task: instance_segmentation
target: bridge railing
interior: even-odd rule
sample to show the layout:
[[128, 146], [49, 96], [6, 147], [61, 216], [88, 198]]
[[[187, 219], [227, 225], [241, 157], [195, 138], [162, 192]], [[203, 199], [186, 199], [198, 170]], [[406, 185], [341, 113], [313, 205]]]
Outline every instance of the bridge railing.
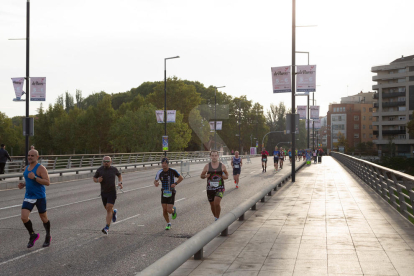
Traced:
[[400, 212], [409, 220], [414, 224], [414, 190], [413, 192], [414, 184], [414, 177], [410, 175], [363, 160], [351, 156], [336, 152], [331, 152], [331, 155], [347, 167], [381, 196], [388, 201], [388, 203]]

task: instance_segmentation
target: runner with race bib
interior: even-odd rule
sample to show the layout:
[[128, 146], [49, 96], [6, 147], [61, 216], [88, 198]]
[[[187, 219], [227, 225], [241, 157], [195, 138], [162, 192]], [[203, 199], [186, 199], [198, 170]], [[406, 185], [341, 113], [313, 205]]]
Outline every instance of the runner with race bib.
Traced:
[[266, 172], [267, 164], [267, 159], [269, 155], [269, 154], [265, 149], [264, 147], [261, 153], [262, 157], [261, 159], [262, 161], [262, 171], [263, 173]]
[[237, 150], [235, 153], [235, 156], [232, 158], [231, 165], [233, 169], [233, 172], [234, 182], [236, 185], [236, 189], [240, 187], [238, 187], [239, 181], [239, 177], [241, 173], [242, 159], [243, 158], [239, 157], [239, 153]]

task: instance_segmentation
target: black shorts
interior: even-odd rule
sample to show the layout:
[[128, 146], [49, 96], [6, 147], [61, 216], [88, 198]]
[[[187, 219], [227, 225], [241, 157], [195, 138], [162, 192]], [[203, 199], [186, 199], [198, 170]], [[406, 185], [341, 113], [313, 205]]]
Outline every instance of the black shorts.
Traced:
[[214, 190], [207, 190], [207, 197], [209, 202], [213, 202], [216, 196], [217, 197], [223, 198], [224, 190], [224, 188], [220, 189]]
[[242, 174], [241, 173], [241, 168], [233, 168], [233, 176], [238, 175]]
[[24, 201], [22, 205], [22, 209], [26, 209], [30, 211], [30, 213], [33, 209], [35, 205], [36, 206], [39, 214], [45, 213], [47, 210], [46, 198], [40, 198], [42, 199], [37, 199], [35, 203], [31, 203], [26, 201]]
[[161, 204], [167, 204], [174, 205], [175, 201], [175, 197], [176, 191], [172, 191], [172, 196], [168, 197], [164, 197], [163, 195], [163, 191], [161, 189]]
[[278, 157], [274, 157], [274, 163], [278, 163], [279, 159]]
[[117, 196], [116, 190], [112, 192], [104, 193], [102, 191], [101, 196], [102, 202], [105, 208], [107, 203], [112, 204], [114, 205], [116, 200]]
[[267, 163], [267, 158], [262, 158], [262, 162]]

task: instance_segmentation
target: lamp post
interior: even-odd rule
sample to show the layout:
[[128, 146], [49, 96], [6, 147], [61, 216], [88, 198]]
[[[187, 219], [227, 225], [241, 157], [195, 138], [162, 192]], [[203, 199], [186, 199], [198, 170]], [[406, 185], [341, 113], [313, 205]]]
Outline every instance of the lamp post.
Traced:
[[[296, 122], [295, 117], [295, 83], [296, 66], [295, 61], [295, 57], [296, 47], [295, 40], [296, 32], [295, 34], [296, 28], [296, 19], [295, 14], [296, 14], [295, 10], [296, 6], [296, 0], [292, 0], [292, 72], [292, 115], [291, 124], [292, 146], [292, 159], [295, 160], [295, 134], [296, 130], [295, 126]], [[291, 171], [291, 175], [292, 177], [290, 181], [295, 182], [295, 162], [292, 163]]]
[[[168, 59], [172, 59], [181, 58], [178, 56], [176, 56], [174, 57], [165, 58], [164, 61], [164, 116], [165, 132], [165, 136], [167, 136], [167, 115], [166, 98], [166, 84], [167, 86], [166, 77], [166, 62]], [[164, 155], [167, 156], [167, 152], [165, 151], [164, 150]]]
[[215, 109], [214, 107], [215, 116], [214, 119], [215, 117], [214, 122], [214, 149], [217, 150], [216, 143], [216, 118], [217, 120], [216, 115], [216, 95], [218, 88], [223, 88], [226, 86], [215, 87], [214, 85], [215, 91], [215, 107], [214, 105]]
[[[307, 148], [310, 148], [310, 129], [309, 125], [310, 121], [309, 112], [310, 107], [309, 100], [309, 92], [306, 93], [307, 99], [307, 119], [308, 117], [307, 123], [308, 127], [307, 138]], [[308, 58], [308, 66], [309, 64], [309, 52], [301, 51], [296, 51], [296, 53], [303, 53], [307, 54]], [[299, 27], [298, 25], [297, 27]], [[304, 27], [303, 25], [302, 27]]]

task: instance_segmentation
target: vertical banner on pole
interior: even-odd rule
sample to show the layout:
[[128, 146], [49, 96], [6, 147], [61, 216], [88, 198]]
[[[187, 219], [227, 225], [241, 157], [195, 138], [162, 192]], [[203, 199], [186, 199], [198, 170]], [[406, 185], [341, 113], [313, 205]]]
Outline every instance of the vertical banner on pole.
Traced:
[[307, 106], [305, 105], [303, 106], [297, 106], [297, 113], [299, 114], [299, 118], [302, 119], [306, 119], [307, 111], [306, 113], [307, 109]]
[[164, 110], [157, 110], [155, 111], [156, 115], [157, 123], [164, 123]]
[[256, 140], [256, 148], [260, 147], [259, 146], [259, 142], [260, 141]]
[[305, 65], [299, 66], [298, 64], [297, 69], [296, 92], [312, 92], [316, 91], [316, 65]]
[[24, 82], [25, 78], [23, 77], [19, 78], [12, 78], [13, 86], [15, 91], [16, 99], [16, 100], [20, 100], [20, 99], [23, 94], [23, 90]]
[[30, 90], [30, 100], [33, 101], [45, 101], [46, 91], [46, 77], [31, 77], [30, 80], [30, 85], [31, 83]]
[[316, 119], [318, 120], [314, 120], [314, 128], [316, 129], [320, 129], [321, 127], [321, 119]]
[[210, 131], [214, 132], [215, 128], [215, 122], [213, 121], [209, 121], [210, 129]]
[[310, 119], [315, 120], [319, 119], [319, 112], [320, 106], [310, 106]]
[[222, 121], [217, 121], [216, 124], [216, 130], [222, 130]]
[[271, 67], [273, 93], [279, 93], [292, 92], [291, 81], [291, 67], [289, 66], [286, 66], [282, 67]]
[[175, 123], [176, 119], [176, 110], [167, 110], [167, 123]]
[[168, 151], [168, 136], [162, 136], [162, 145], [163, 151]]

